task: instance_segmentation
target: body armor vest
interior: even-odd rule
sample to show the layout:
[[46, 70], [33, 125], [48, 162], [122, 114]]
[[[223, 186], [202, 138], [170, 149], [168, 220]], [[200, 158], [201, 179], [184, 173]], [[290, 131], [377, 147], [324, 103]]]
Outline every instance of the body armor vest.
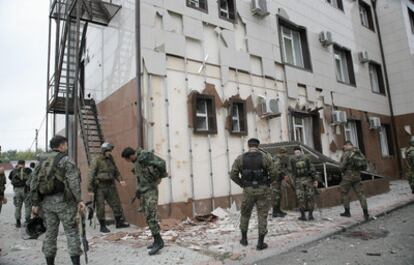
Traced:
[[242, 177], [243, 181], [250, 183], [253, 185], [256, 185], [267, 184], [268, 176], [263, 167], [263, 154], [259, 152], [248, 152], [243, 155], [243, 166]]

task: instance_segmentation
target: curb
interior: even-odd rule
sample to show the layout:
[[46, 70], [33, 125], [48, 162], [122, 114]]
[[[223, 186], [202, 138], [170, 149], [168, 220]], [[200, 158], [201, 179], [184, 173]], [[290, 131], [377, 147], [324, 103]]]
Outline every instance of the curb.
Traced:
[[[315, 242], [332, 236], [346, 231], [362, 224], [370, 222], [376, 220], [371, 218], [367, 221], [363, 220], [356, 221], [356, 222], [345, 227], [340, 227], [328, 232], [322, 233], [315, 237], [310, 238], [305, 240], [299, 244], [294, 244], [290, 247], [284, 250], [279, 251], [277, 250], [263, 254], [259, 257], [253, 257], [242, 262], [242, 264], [255, 264], [258, 262], [263, 261], [271, 257], [287, 253], [307, 246]], [[382, 217], [407, 206], [414, 204], [414, 199], [409, 199], [411, 200], [396, 205], [378, 214], [374, 215], [374, 217]], [[224, 264], [240, 264], [240, 262], [236, 263], [232, 262], [227, 262]]]

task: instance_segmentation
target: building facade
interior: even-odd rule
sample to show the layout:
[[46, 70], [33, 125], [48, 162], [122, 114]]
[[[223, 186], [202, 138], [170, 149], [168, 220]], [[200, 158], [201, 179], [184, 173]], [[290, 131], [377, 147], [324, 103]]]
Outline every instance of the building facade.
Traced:
[[[219, 0], [141, 0], [142, 97], [144, 128], [144, 145], [166, 160], [170, 176], [160, 184], [160, 205], [177, 215], [189, 215], [208, 212], [214, 207], [227, 205], [242, 190], [229, 180], [228, 173], [235, 158], [245, 150], [248, 137], [258, 137], [264, 144], [295, 140], [303, 143], [338, 161], [344, 140], [350, 140], [365, 153], [370, 163], [370, 170], [384, 176], [399, 177], [398, 149], [393, 130], [392, 109], [396, 117], [398, 135], [406, 124], [413, 126], [413, 89], [408, 85], [414, 73], [412, 55], [414, 48], [411, 13], [414, 9], [411, 1], [378, 1], [377, 6], [370, 1], [316, 0], [303, 1], [281, 0], [277, 1]], [[120, 158], [120, 153], [125, 146], [135, 147], [137, 143], [137, 111], [135, 53], [135, 8], [133, 0], [118, 0], [122, 7], [107, 27], [89, 27], [86, 38], [84, 89], [95, 99], [105, 140], [115, 144], [116, 160], [129, 184], [121, 193], [134, 195], [135, 181], [130, 171], [131, 167]], [[84, 172], [88, 169], [80, 141], [78, 162]], [[122, 195], [127, 215], [134, 216], [136, 211]], [[385, 54], [383, 59], [378, 24], [380, 27]], [[388, 83], [384, 62], [388, 65]], [[394, 23], [402, 27], [396, 32]], [[397, 33], [400, 41], [396, 44]], [[374, 11], [378, 12], [378, 22]]]

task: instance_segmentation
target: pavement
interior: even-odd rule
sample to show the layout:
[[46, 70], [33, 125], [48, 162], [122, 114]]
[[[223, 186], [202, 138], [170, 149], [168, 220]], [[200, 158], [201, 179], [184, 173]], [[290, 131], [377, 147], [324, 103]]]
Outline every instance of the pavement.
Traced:
[[[240, 233], [238, 227], [240, 214], [234, 205], [231, 209], [216, 209], [214, 215], [206, 216], [201, 220], [192, 219], [182, 220], [168, 219], [162, 221], [162, 234], [167, 246], [156, 256], [148, 256], [146, 246], [150, 244], [152, 240], [148, 229], [135, 227], [119, 230], [110, 225], [111, 233], [104, 235], [98, 232], [98, 228], [88, 227], [87, 231], [88, 239], [90, 243], [89, 264], [115, 264], [119, 265], [134, 264], [186, 264], [208, 265], [229, 264], [255, 264], [259, 261], [276, 256], [296, 248], [333, 235], [363, 222], [363, 217], [359, 202], [351, 202], [351, 208], [352, 218], [343, 218], [338, 215], [343, 210], [340, 206], [316, 210], [315, 215], [316, 220], [311, 222], [301, 222], [297, 220], [298, 213], [294, 211], [289, 211], [287, 217], [273, 219], [269, 216], [268, 234], [266, 238], [269, 248], [263, 251], [256, 251], [257, 233], [257, 226], [256, 215], [253, 214], [248, 232], [249, 244], [246, 248], [239, 245]], [[25, 241], [20, 239], [21, 232], [14, 228], [12, 194], [8, 194], [9, 203], [4, 205], [0, 218], [0, 246], [2, 250], [0, 258], [0, 265], [33, 265], [44, 264], [43, 257], [41, 251], [42, 239]], [[414, 202], [414, 198], [406, 181], [391, 181], [390, 186], [390, 192], [369, 198], [368, 202], [371, 215], [381, 215], [395, 209]], [[66, 249], [66, 242], [62, 228], [58, 239], [58, 249], [57, 264], [69, 264], [69, 258]]]

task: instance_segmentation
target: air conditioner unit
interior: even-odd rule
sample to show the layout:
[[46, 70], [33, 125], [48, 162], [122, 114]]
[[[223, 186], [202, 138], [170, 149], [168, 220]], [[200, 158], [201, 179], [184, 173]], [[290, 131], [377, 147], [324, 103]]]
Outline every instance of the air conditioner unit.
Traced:
[[362, 51], [364, 52], [360, 52], [359, 51], [358, 56], [360, 63], [365, 63], [369, 62], [369, 56], [367, 51]]
[[369, 129], [373, 130], [380, 129], [381, 127], [381, 121], [379, 117], [369, 117]]
[[322, 46], [327, 47], [333, 43], [332, 33], [329, 31], [322, 31], [319, 35], [319, 41], [321, 42]]
[[341, 111], [337, 110], [332, 113], [332, 124], [337, 125], [343, 124], [347, 123], [347, 113], [345, 111]]
[[281, 114], [280, 110], [279, 101], [276, 99], [272, 99], [266, 98], [262, 96], [258, 96], [257, 99], [257, 106], [256, 110], [258, 115], [262, 118], [270, 118], [279, 117]]
[[270, 14], [269, 13], [267, 6], [267, 0], [252, 0], [251, 3], [251, 8], [253, 15], [264, 17]]

